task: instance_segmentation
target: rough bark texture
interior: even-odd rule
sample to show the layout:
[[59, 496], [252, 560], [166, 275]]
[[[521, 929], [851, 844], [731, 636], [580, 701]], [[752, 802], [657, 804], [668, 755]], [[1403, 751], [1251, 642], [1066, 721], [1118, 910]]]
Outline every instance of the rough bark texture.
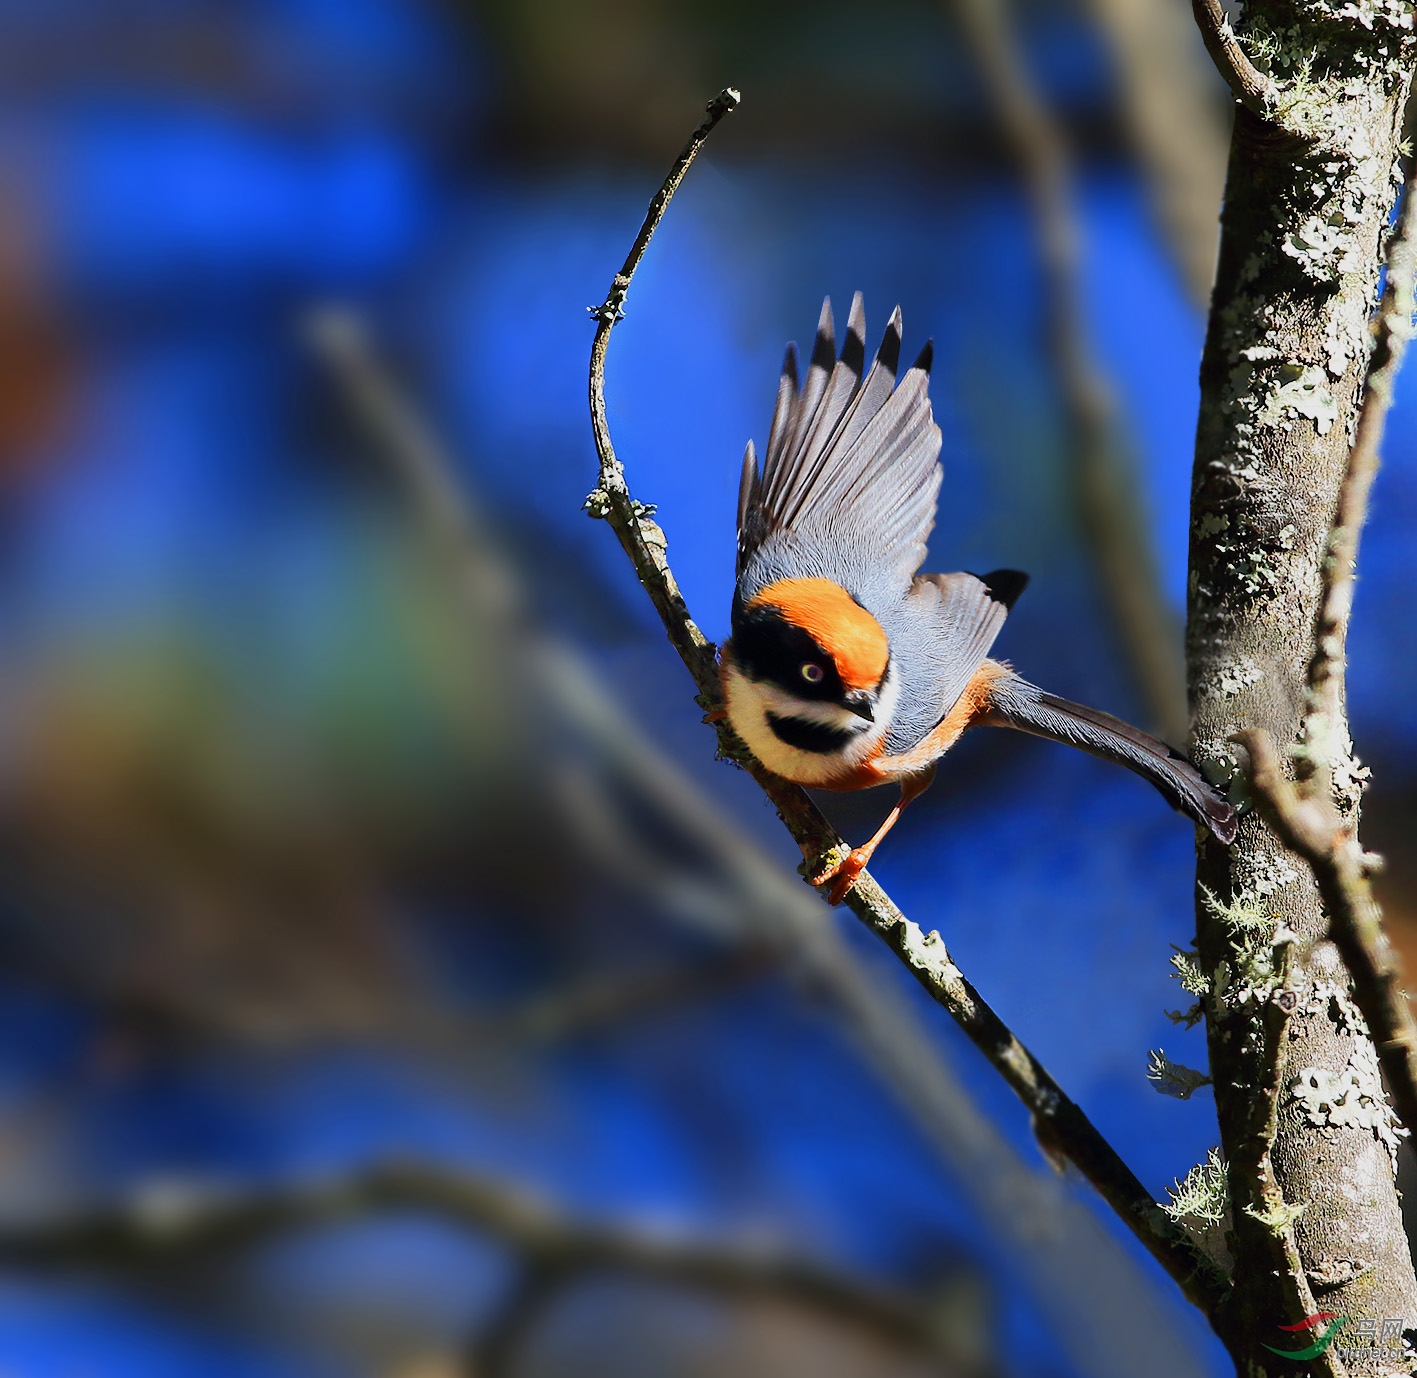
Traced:
[[[1231, 734], [1242, 728], [1266, 729], [1280, 747], [1332, 756], [1335, 804], [1347, 819], [1355, 817], [1364, 774], [1353, 758], [1345, 723], [1321, 742], [1303, 740], [1305, 672], [1312, 651], [1320, 572], [1358, 402], [1384, 230], [1394, 200], [1401, 120], [1410, 76], [1412, 10], [1400, 3], [1290, 4], [1251, 0], [1239, 36], [1251, 59], [1279, 84], [1269, 119], [1239, 109], [1229, 167], [1219, 266], [1201, 375], [1202, 397], [1194, 471], [1187, 655], [1196, 758], [1218, 783], [1239, 778]], [[1405, 1331], [1417, 1324], [1417, 1291], [1394, 1183], [1395, 1130], [1370, 1040], [1350, 996], [1312, 877], [1251, 813], [1232, 849], [1202, 841], [1199, 860], [1197, 964], [1187, 975], [1202, 998], [1223, 1148], [1230, 1165], [1235, 1293], [1223, 1330], [1243, 1373], [1344, 1372], [1381, 1373], [1409, 1372], [1389, 1333], [1380, 1352], [1352, 1355], [1351, 1347], [1372, 1345], [1357, 1322], [1401, 1317]], [[1262, 1347], [1301, 1348], [1313, 1332], [1280, 1332], [1318, 1309], [1352, 1317], [1329, 1354], [1300, 1365]]]

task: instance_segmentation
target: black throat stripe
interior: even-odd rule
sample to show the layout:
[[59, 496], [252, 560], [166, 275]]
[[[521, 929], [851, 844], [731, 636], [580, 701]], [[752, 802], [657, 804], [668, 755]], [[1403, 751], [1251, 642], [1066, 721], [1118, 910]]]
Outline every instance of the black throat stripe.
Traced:
[[766, 719], [771, 730], [783, 743], [796, 749], [818, 754], [832, 754], [840, 750], [867, 728], [864, 722], [861, 729], [844, 728], [793, 717], [782, 717], [768, 711]]

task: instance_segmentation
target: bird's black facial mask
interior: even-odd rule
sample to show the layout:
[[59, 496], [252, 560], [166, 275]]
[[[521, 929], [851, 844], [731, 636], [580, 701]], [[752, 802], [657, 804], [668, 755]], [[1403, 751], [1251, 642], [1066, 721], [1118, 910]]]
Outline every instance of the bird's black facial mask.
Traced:
[[846, 690], [831, 658], [806, 631], [786, 620], [779, 609], [765, 605], [746, 609], [734, 608], [732, 642], [734, 660], [748, 678], [757, 682], [767, 681], [801, 700], [829, 703], [844, 703]]

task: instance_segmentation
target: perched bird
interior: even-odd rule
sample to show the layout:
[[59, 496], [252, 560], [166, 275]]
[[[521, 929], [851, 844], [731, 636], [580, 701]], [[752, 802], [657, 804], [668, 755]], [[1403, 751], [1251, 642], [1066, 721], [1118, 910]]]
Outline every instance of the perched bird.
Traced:
[[726, 716], [739, 737], [766, 768], [789, 781], [816, 788], [852, 791], [896, 781], [901, 797], [873, 838], [812, 881], [831, 885], [830, 902], [838, 904], [905, 807], [930, 786], [937, 762], [967, 728], [980, 724], [1009, 727], [1056, 740], [1125, 766], [1149, 780], [1171, 804], [1228, 844], [1234, 838], [1237, 817], [1190, 762], [1159, 740], [1107, 714], [1047, 694], [987, 654], [1028, 577], [1020, 572], [920, 574], [941, 483], [941, 435], [929, 402], [930, 343], [895, 388], [901, 343], [901, 311], [893, 313], [874, 363], [866, 375], [864, 309], [857, 293], [839, 359], [829, 300], [824, 304], [805, 381], [799, 388], [795, 346], [788, 346], [761, 472], [750, 440], [745, 456], [739, 502], [737, 578], [730, 639], [722, 648], [721, 671]]

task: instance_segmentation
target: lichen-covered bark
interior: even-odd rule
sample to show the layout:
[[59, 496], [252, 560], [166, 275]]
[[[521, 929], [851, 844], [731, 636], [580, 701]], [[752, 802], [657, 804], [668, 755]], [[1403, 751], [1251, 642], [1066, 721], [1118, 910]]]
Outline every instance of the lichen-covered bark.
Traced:
[[[1401, 119], [1411, 72], [1412, 6], [1404, 0], [1254, 1], [1246, 4], [1240, 39], [1253, 61], [1280, 84], [1271, 119], [1238, 110], [1229, 168], [1218, 273], [1201, 374], [1202, 395], [1193, 484], [1187, 654], [1196, 758], [1218, 784], [1240, 778], [1230, 734], [1251, 726], [1269, 731], [1281, 748], [1332, 754], [1335, 801], [1346, 817], [1355, 815], [1363, 779], [1343, 726], [1320, 741], [1304, 740], [1305, 672], [1312, 650], [1320, 571], [1364, 374], [1367, 328], [1396, 180]], [[1305, 1335], [1279, 1331], [1317, 1309], [1351, 1316], [1337, 1345], [1363, 1345], [1357, 1321], [1401, 1318], [1404, 1330], [1417, 1326], [1417, 1291], [1394, 1183], [1395, 1126], [1381, 1086], [1374, 1051], [1331, 943], [1312, 877], [1251, 813], [1232, 849], [1200, 843], [1196, 977], [1209, 986], [1202, 998], [1223, 1148], [1229, 1158], [1235, 1291], [1225, 1335], [1243, 1372], [1292, 1374], [1307, 1368], [1262, 1347], [1301, 1348]], [[1391, 1351], [1348, 1361], [1353, 1373], [1407, 1373], [1407, 1363]], [[1312, 1361], [1312, 1372], [1335, 1372], [1331, 1358]]]

